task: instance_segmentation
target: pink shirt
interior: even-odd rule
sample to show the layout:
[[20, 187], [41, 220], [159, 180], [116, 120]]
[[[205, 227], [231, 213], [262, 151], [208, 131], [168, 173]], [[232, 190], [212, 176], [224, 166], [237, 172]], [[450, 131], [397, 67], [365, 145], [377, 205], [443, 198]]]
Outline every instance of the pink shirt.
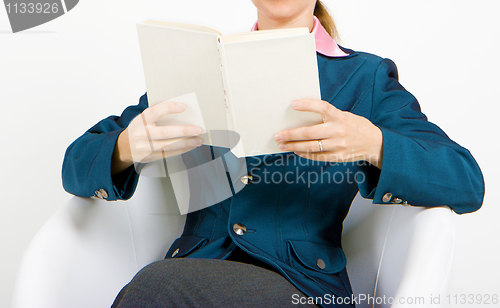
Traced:
[[[316, 51], [321, 54], [330, 57], [342, 57], [349, 55], [341, 50], [334, 40], [328, 33], [324, 27], [321, 24], [319, 20], [316, 16], [313, 16], [314, 20], [312, 33], [314, 34], [316, 45]], [[251, 31], [258, 31], [258, 21], [253, 26]]]

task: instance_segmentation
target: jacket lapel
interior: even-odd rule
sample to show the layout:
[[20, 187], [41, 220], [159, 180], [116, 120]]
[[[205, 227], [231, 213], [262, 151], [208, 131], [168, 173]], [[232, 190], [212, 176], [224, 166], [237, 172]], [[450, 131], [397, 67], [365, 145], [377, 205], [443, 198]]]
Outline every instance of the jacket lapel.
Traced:
[[365, 62], [366, 58], [356, 53], [355, 53], [343, 58], [329, 58], [318, 54], [318, 61], [321, 96], [322, 100], [329, 102], [342, 110], [346, 110], [347, 106], [343, 106], [342, 102], [334, 102], [334, 100], [341, 90], [346, 87], [353, 76], [358, 72]]

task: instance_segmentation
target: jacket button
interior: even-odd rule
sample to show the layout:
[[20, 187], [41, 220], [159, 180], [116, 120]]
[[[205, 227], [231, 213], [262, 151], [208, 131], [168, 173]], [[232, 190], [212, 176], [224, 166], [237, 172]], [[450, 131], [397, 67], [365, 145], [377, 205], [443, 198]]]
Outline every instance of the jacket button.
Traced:
[[324, 261], [322, 259], [318, 259], [316, 265], [317, 263], [317, 266], [321, 269], [325, 269], [326, 266]]
[[241, 236], [245, 234], [247, 230], [245, 226], [241, 224], [237, 223], [233, 225], [233, 230], [236, 234]]
[[178, 247], [172, 254], [171, 256], [172, 258], [176, 256], [179, 252], [180, 250]]
[[249, 185], [253, 178], [251, 175], [246, 175], [244, 176], [243, 176], [240, 178], [241, 182], [245, 184], [245, 185]]
[[392, 193], [387, 193], [382, 197], [382, 201], [385, 203], [387, 203], [391, 201], [392, 197]]

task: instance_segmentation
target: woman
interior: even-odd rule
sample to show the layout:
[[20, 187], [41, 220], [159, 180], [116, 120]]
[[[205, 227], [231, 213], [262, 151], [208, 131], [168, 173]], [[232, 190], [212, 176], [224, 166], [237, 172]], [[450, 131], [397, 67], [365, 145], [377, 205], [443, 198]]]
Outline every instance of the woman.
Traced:
[[[296, 304], [348, 307], [355, 306], [349, 300], [352, 293], [345, 267], [346, 261], [341, 248], [342, 223], [357, 192], [375, 202], [432, 207], [446, 204], [459, 214], [475, 211], [481, 207], [484, 193], [484, 185], [481, 171], [468, 151], [452, 141], [435, 125], [427, 121], [415, 98], [398, 83], [396, 67], [392, 61], [369, 54], [339, 47], [325, 28], [334, 34], [334, 24], [319, 0], [252, 0], [259, 14], [255, 30], [297, 27], [308, 27], [315, 35], [322, 100], [298, 100], [292, 105], [297, 111], [321, 113], [324, 123], [318, 125], [277, 132], [274, 137], [286, 154], [247, 158], [248, 176], [245, 188], [227, 200], [188, 215], [183, 235], [173, 243], [164, 260], [145, 267], [118, 295], [113, 307], [212, 306], [289, 306]], [[128, 107], [120, 117], [110, 117], [100, 122], [75, 141], [67, 150], [63, 166], [63, 183], [66, 190], [76, 195], [112, 200], [131, 198], [139, 177], [133, 166], [134, 162], [146, 162], [182, 154], [196, 161], [205, 147], [201, 147], [201, 128], [194, 126], [176, 126], [156, 127], [153, 123], [163, 115], [182, 112], [185, 106], [175, 103], [162, 103], [149, 108], [145, 94], [137, 106]], [[220, 148], [209, 148], [212, 158], [225, 156], [227, 151]], [[269, 174], [280, 174], [282, 181], [264, 181]], [[311, 303], [306, 297], [322, 298]], [[311, 183], [312, 173], [320, 180]], [[149, 136], [141, 134], [145, 126]]]

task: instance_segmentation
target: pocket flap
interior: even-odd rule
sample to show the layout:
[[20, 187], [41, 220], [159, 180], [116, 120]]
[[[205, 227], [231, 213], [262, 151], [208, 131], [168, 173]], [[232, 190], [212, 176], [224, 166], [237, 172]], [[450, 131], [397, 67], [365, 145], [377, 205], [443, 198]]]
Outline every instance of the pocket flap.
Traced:
[[164, 258], [183, 257], [195, 250], [204, 246], [208, 239], [194, 236], [183, 236], [174, 241], [174, 242]]
[[344, 253], [341, 248], [334, 245], [328, 245], [302, 241], [288, 241], [288, 249], [291, 265], [295, 267], [300, 266], [319, 272], [330, 274], [338, 273], [346, 267], [346, 259]]

